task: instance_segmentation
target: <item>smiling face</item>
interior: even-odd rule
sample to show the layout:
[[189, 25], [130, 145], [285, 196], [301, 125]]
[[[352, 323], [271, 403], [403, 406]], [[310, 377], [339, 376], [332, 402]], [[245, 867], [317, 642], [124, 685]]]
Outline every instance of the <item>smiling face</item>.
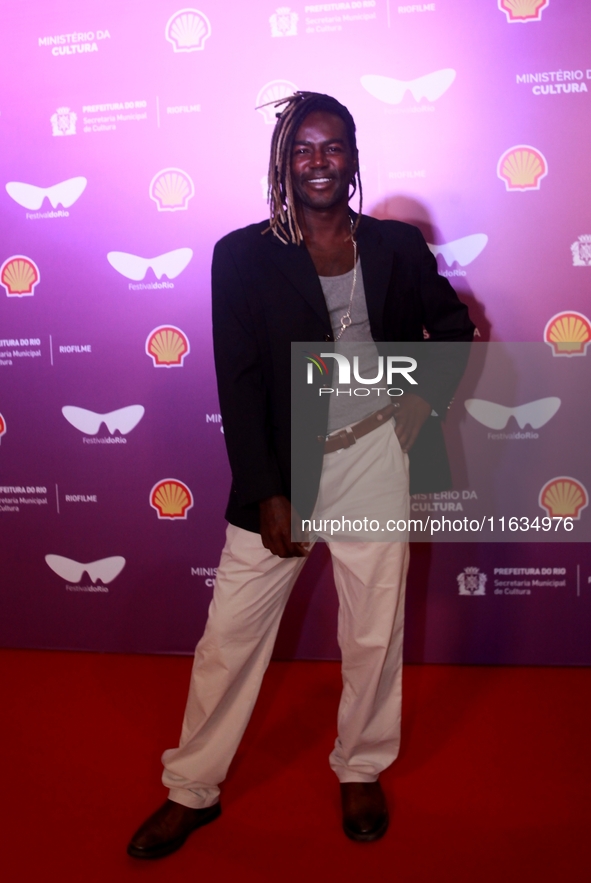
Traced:
[[314, 111], [306, 117], [296, 133], [291, 156], [291, 169], [294, 193], [297, 200], [304, 206], [317, 211], [325, 211], [341, 204], [348, 205], [349, 186], [357, 168], [343, 121], [338, 115], [322, 111]]

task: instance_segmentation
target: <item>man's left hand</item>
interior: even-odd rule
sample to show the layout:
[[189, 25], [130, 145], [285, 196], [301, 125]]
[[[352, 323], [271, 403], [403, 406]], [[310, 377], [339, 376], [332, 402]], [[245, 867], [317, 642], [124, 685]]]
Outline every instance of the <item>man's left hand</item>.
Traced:
[[431, 405], [417, 395], [410, 393], [405, 393], [395, 405], [395, 431], [402, 449], [404, 453], [408, 453], [415, 441], [423, 424], [430, 415], [432, 410]]

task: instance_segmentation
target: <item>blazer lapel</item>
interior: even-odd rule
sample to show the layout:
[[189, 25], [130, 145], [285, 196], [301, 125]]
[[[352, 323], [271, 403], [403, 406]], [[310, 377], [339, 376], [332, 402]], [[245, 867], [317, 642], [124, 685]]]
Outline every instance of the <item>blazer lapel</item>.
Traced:
[[277, 267], [320, 318], [327, 329], [330, 329], [330, 318], [317, 272], [305, 245], [298, 246], [291, 244], [284, 245], [270, 233], [266, 234], [269, 239], [269, 255]]
[[[384, 309], [393, 267], [393, 251], [384, 240], [380, 231], [378, 222], [371, 223], [374, 219], [363, 217], [357, 236], [367, 305], [371, 328], [374, 339], [384, 340]], [[321, 285], [313, 263], [305, 246], [285, 245], [268, 233], [268, 254], [278, 268], [320, 318], [327, 329], [330, 329], [330, 319]]]
[[371, 329], [374, 339], [379, 341], [384, 339], [384, 309], [393, 267], [393, 251], [384, 240], [379, 229], [379, 223], [371, 224], [372, 219], [363, 217], [357, 236], [367, 305]]

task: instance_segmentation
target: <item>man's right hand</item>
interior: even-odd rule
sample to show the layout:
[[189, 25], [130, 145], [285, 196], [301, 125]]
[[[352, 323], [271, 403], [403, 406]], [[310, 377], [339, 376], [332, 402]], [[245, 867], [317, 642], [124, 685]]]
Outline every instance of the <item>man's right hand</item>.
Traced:
[[292, 518], [295, 514], [290, 502], [285, 496], [278, 495], [259, 502], [261, 539], [264, 546], [273, 554], [283, 558], [298, 557], [306, 557], [309, 551], [308, 544], [304, 542], [293, 542], [291, 536], [291, 524]]

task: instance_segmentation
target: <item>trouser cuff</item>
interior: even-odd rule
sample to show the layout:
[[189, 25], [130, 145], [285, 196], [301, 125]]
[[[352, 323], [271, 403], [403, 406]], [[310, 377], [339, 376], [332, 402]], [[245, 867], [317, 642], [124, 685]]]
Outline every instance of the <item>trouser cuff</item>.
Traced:
[[335, 773], [341, 784], [350, 783], [372, 783], [378, 780], [379, 776], [376, 774], [369, 774], [346, 770], [335, 770]]
[[216, 792], [210, 794], [198, 795], [185, 789], [179, 788], [171, 788], [169, 791], [169, 799], [188, 808], [199, 809], [207, 808], [215, 804], [219, 801], [219, 789], [216, 789]]

